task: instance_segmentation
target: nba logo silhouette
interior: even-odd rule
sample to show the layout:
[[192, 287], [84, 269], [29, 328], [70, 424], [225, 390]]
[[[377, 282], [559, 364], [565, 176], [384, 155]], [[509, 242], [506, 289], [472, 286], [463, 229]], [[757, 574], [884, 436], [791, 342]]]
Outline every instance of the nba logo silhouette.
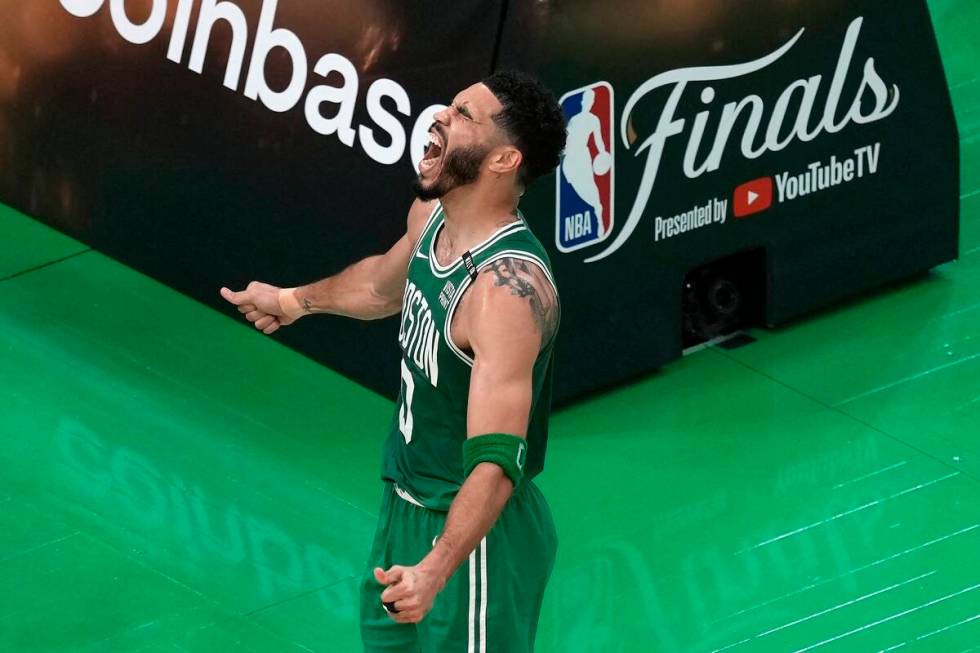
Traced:
[[568, 252], [600, 242], [610, 235], [613, 224], [614, 155], [613, 126], [613, 88], [608, 82], [599, 82], [564, 94], [559, 101], [567, 121], [567, 138], [565, 151], [556, 175], [556, 247], [563, 252]]

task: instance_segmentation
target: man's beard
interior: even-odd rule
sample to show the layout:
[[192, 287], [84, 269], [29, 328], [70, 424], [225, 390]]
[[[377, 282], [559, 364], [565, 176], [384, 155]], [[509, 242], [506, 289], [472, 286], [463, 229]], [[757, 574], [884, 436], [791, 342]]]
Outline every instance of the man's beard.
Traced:
[[413, 190], [418, 198], [423, 201], [438, 199], [457, 187], [472, 183], [479, 177], [480, 167], [490, 148], [475, 146], [469, 146], [464, 148], [455, 149], [447, 153], [437, 180], [431, 187], [424, 187], [419, 175], [413, 182]]

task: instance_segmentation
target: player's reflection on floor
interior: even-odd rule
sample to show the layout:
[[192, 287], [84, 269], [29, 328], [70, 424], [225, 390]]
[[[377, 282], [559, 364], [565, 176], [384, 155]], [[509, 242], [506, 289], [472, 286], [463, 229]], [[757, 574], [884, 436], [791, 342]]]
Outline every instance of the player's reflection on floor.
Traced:
[[[347, 583], [341, 582], [357, 576], [361, 560], [336, 555], [316, 543], [299, 541], [272, 520], [249, 512], [224, 497], [210, 495], [172, 470], [166, 471], [131, 447], [111, 445], [85, 425], [77, 420], [62, 418], [56, 434], [57, 446], [67, 475], [61, 475], [63, 498], [66, 504], [77, 502], [90, 519], [92, 513], [110, 521], [109, 527], [124, 530], [128, 541], [139, 540], [152, 558], [162, 556], [170, 564], [179, 564], [190, 576], [228, 573], [237, 585], [253, 589], [256, 604], [283, 598], [285, 593], [321, 588], [316, 594], [323, 608], [342, 620], [354, 620], [356, 608]], [[351, 544], [350, 552], [359, 551], [361, 542]], [[176, 547], [178, 555], [165, 551]]]

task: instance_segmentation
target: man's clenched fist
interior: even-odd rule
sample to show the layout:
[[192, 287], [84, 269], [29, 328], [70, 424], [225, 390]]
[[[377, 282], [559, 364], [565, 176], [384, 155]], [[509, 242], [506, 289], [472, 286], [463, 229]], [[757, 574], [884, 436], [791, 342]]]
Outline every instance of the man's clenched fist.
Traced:
[[380, 568], [375, 568], [374, 575], [377, 582], [388, 587], [381, 593], [381, 601], [392, 606], [395, 610], [389, 610], [389, 616], [398, 623], [419, 623], [431, 609], [435, 598], [444, 585], [438, 578], [420, 565], [408, 567], [395, 565], [386, 571]]

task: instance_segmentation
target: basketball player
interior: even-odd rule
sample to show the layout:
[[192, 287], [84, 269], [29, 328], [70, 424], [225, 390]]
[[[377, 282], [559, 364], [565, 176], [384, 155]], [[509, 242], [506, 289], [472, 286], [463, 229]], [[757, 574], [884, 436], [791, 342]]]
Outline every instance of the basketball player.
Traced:
[[544, 589], [555, 559], [557, 539], [549, 508], [532, 479], [543, 469], [552, 383], [552, 356], [559, 319], [559, 300], [546, 250], [530, 230], [516, 205], [531, 181], [556, 169], [565, 140], [564, 118], [553, 96], [534, 79], [518, 73], [497, 73], [461, 91], [447, 108], [437, 114], [415, 184], [416, 200], [408, 212], [406, 233], [386, 254], [369, 257], [326, 279], [302, 287], [282, 288], [253, 281], [240, 293], [222, 287], [221, 294], [267, 335], [307, 314], [330, 313], [364, 319], [384, 318], [400, 312], [401, 389], [384, 449], [382, 474], [385, 484], [378, 525], [361, 589], [361, 630], [365, 651], [496, 653], [532, 651]]

